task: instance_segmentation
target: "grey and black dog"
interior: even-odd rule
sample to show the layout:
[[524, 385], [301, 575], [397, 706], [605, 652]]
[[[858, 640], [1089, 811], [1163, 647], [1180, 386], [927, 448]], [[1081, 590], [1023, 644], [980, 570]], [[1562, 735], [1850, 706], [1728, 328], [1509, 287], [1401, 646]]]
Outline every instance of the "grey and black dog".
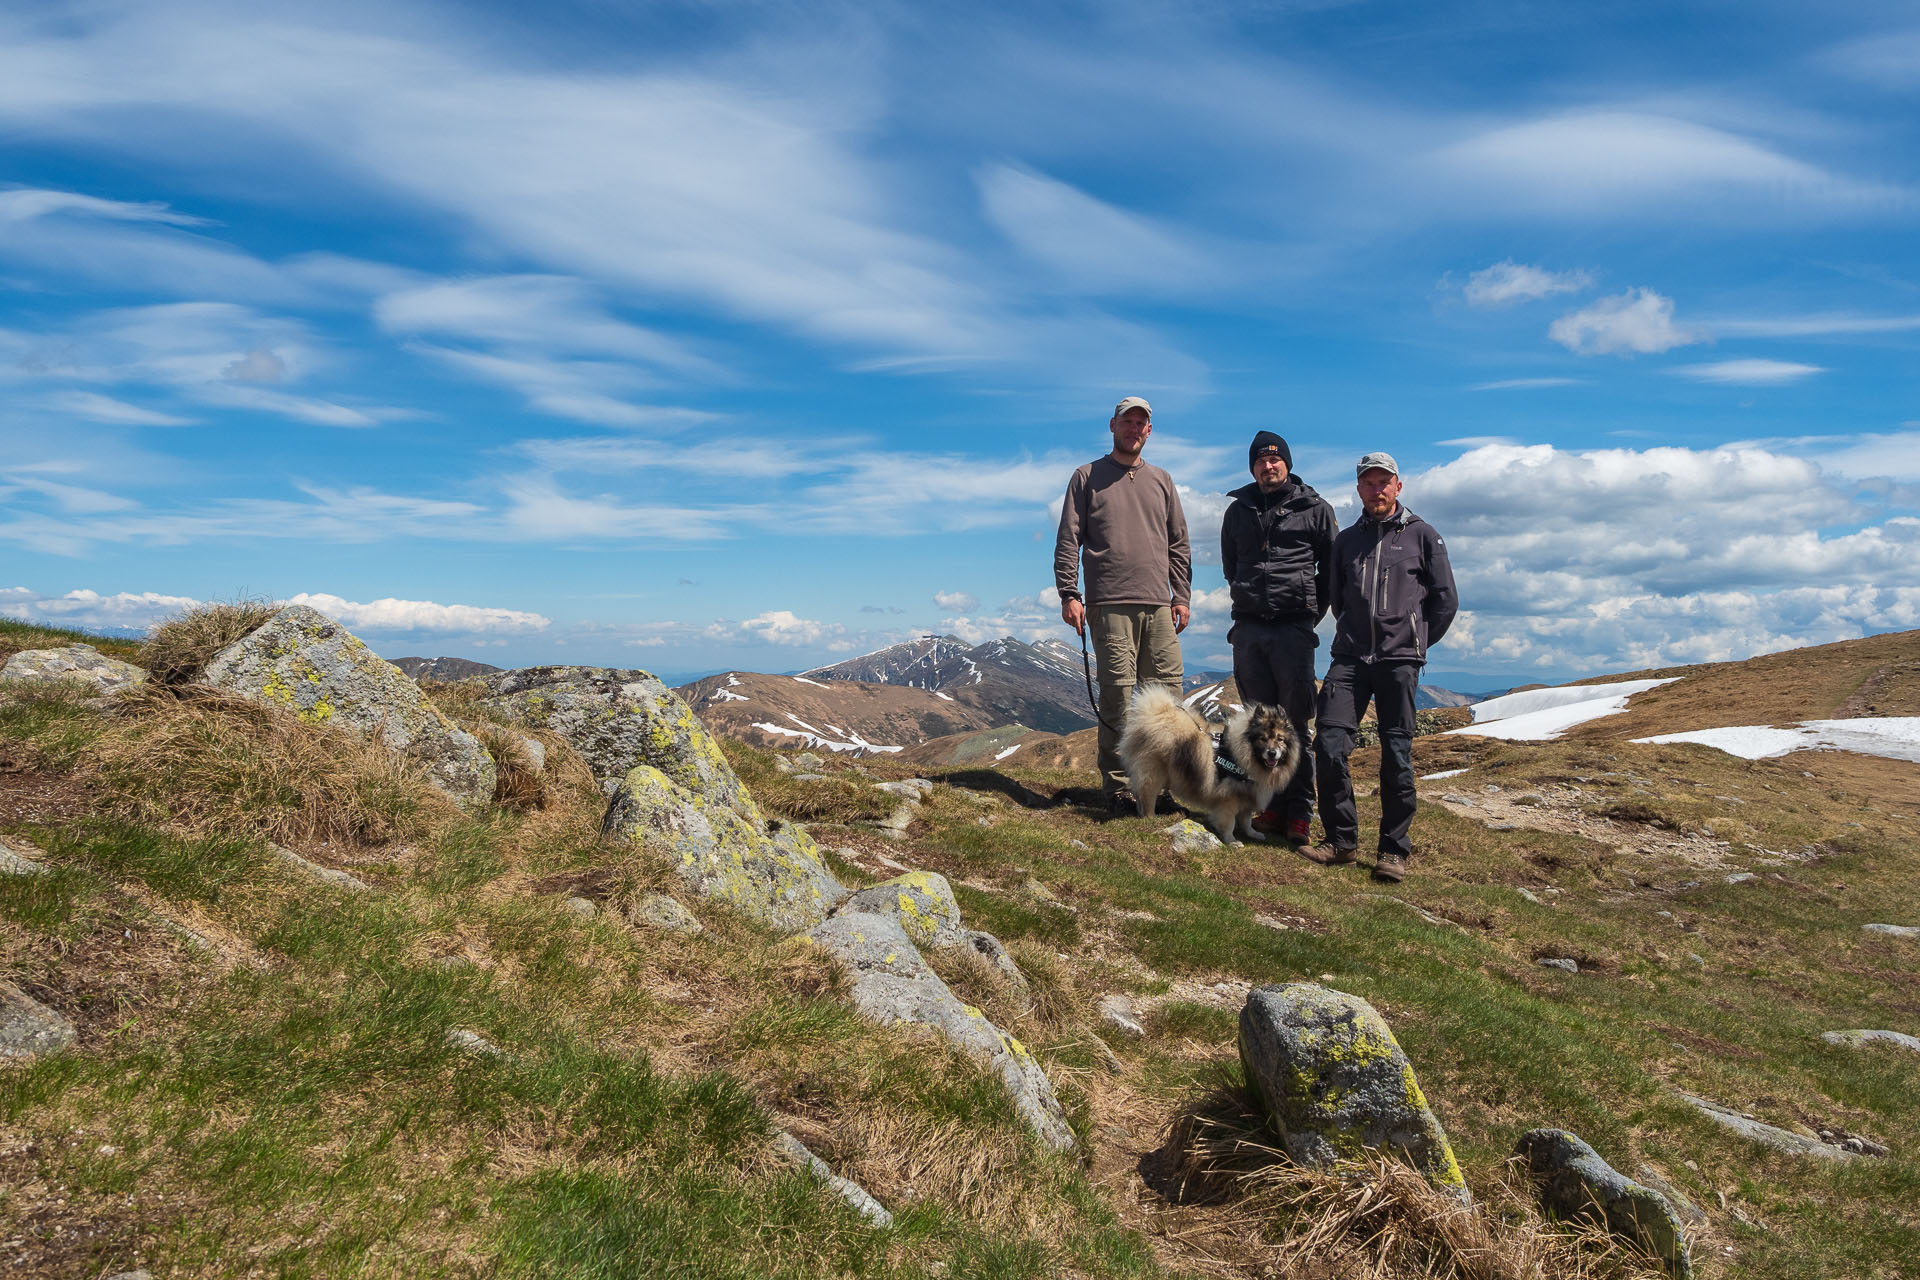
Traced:
[[1273, 796], [1285, 786], [1301, 763], [1303, 749], [1288, 716], [1279, 707], [1257, 704], [1240, 709], [1221, 727], [1217, 745], [1208, 721], [1182, 703], [1175, 692], [1163, 685], [1143, 685], [1134, 692], [1118, 748], [1142, 817], [1153, 817], [1161, 790], [1169, 790], [1182, 805], [1204, 812], [1210, 826], [1226, 843], [1265, 839], [1251, 827], [1251, 817], [1267, 808]]

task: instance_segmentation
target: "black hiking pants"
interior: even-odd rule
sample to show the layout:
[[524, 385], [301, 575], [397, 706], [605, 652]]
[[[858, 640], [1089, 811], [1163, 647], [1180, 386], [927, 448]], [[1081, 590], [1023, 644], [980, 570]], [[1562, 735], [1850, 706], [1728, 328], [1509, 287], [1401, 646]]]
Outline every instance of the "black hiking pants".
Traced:
[[1375, 707], [1382, 748], [1380, 788], [1382, 811], [1378, 851], [1410, 857], [1409, 829], [1417, 806], [1411, 751], [1415, 720], [1415, 692], [1422, 664], [1415, 662], [1365, 662], [1334, 658], [1320, 689], [1314, 754], [1323, 824], [1329, 845], [1352, 849], [1358, 844], [1358, 821], [1348, 763], [1359, 724], [1370, 699]]
[[1288, 819], [1310, 820], [1314, 812], [1314, 767], [1306, 757], [1315, 696], [1313, 669], [1317, 637], [1307, 621], [1269, 621], [1245, 619], [1235, 621], [1228, 636], [1233, 652], [1234, 678], [1243, 702], [1274, 705], [1283, 709], [1291, 720], [1304, 756], [1288, 785], [1275, 798], [1271, 807]]

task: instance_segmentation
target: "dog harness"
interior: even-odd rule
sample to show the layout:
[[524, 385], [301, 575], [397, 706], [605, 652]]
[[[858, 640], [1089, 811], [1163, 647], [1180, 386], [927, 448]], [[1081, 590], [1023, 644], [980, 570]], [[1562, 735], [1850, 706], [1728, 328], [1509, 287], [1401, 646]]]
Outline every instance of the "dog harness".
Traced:
[[1230, 757], [1223, 740], [1224, 734], [1213, 734], [1211, 738], [1214, 751], [1214, 764], [1217, 776], [1229, 778], [1245, 782], [1251, 782], [1250, 776]]

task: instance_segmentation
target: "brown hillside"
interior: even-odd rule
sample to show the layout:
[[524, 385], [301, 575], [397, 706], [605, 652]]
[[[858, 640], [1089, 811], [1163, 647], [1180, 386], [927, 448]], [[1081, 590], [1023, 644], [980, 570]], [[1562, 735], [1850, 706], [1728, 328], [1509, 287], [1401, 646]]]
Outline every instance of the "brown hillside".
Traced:
[[920, 688], [844, 680], [820, 682], [790, 676], [732, 672], [705, 678], [678, 689], [712, 732], [761, 748], [863, 750], [860, 743], [875, 747], [909, 747], [931, 739], [986, 728], [993, 722], [987, 711]]

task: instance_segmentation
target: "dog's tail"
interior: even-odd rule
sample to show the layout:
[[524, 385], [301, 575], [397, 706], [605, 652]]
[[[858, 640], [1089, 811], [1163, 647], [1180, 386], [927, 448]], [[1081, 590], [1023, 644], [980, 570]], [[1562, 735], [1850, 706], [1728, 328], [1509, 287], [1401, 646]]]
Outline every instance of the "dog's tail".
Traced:
[[1181, 758], [1192, 757], [1187, 766], [1190, 771], [1209, 767], [1210, 753], [1207, 731], [1199, 717], [1182, 703], [1179, 693], [1165, 685], [1145, 684], [1137, 687], [1130, 701], [1126, 722], [1117, 747], [1122, 759], [1128, 761], [1157, 754], [1152, 744], [1161, 744], [1158, 750]]

